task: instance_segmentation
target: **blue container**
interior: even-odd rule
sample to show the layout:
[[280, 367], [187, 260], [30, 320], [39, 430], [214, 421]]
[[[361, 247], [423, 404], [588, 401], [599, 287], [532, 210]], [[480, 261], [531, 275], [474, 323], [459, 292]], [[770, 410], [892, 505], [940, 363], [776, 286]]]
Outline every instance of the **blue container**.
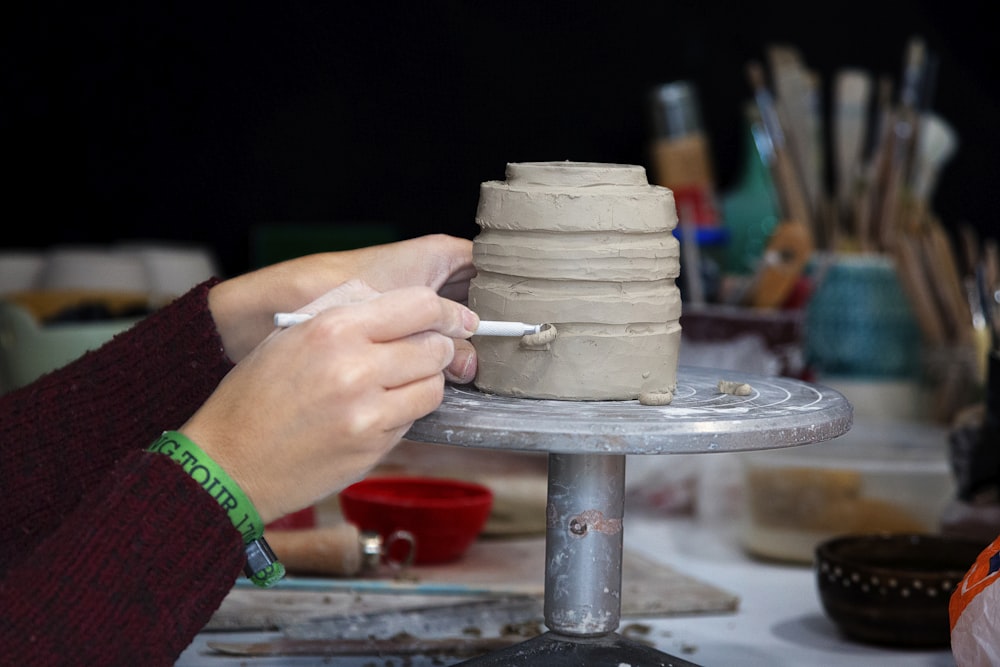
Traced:
[[807, 362], [821, 375], [884, 378], [915, 378], [920, 372], [921, 334], [907, 295], [902, 289], [893, 260], [885, 255], [850, 255], [835, 258], [819, 277], [819, 283], [807, 306], [805, 328]]

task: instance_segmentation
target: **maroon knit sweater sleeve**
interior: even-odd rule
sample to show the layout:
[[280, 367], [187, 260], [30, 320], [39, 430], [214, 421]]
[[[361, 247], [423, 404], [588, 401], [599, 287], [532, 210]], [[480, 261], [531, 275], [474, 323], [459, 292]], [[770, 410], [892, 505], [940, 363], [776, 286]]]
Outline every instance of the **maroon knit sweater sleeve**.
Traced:
[[239, 574], [244, 561], [241, 537], [218, 504], [171, 459], [143, 451], [162, 431], [180, 426], [200, 405], [230, 368], [207, 306], [208, 281], [153, 314], [100, 348], [23, 388], [0, 398], [0, 665], [172, 665], [217, 608]]

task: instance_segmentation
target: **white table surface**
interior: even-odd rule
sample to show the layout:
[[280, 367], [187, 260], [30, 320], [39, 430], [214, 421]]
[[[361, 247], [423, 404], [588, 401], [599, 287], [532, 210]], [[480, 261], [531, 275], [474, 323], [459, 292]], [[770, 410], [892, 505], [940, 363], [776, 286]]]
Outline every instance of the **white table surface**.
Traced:
[[[741, 601], [737, 612], [729, 616], [723, 615], [662, 619], [650, 622], [656, 628], [658, 648], [706, 666], [773, 667], [815, 665], [824, 667], [861, 666], [954, 667], [955, 663], [950, 650], [922, 651], [889, 649], [869, 646], [843, 639], [823, 611], [816, 592], [814, 573], [810, 567], [764, 563], [748, 558], [740, 547], [736, 528], [726, 524], [706, 525], [694, 520], [678, 519], [668, 521], [631, 518], [626, 529], [626, 543], [634, 550], [660, 558], [685, 574], [713, 583], [738, 595]], [[692, 648], [693, 652], [680, 652], [684, 646]]]
[[[707, 667], [800, 667], [807, 664], [825, 667], [955, 667], [955, 662], [949, 650], [914, 651], [872, 647], [843, 639], [824, 613], [817, 596], [813, 571], [808, 567], [765, 563], [748, 558], [740, 547], [735, 525], [723, 522], [708, 523], [692, 518], [651, 518], [647, 516], [626, 516], [624, 540], [627, 548], [660, 561], [685, 574], [713, 584], [740, 596], [739, 609], [734, 613], [646, 619], [624, 619], [623, 625], [639, 621], [651, 629], [644, 639], [654, 642], [658, 650]], [[260, 667], [328, 665], [363, 666], [401, 664], [401, 659], [376, 660], [370, 657], [354, 659], [330, 658], [236, 658], [209, 653], [205, 647], [208, 640], [254, 641], [278, 636], [278, 633], [202, 633], [178, 660], [177, 667], [220, 667], [246, 664]], [[402, 662], [412, 666], [442, 664], [429, 659], [425, 662], [415, 658]]]

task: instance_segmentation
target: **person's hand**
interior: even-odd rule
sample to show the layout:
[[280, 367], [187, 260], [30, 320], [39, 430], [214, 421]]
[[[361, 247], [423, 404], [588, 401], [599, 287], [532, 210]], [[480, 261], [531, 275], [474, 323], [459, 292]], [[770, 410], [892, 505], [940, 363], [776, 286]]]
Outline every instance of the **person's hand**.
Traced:
[[208, 400], [180, 429], [230, 474], [251, 499], [265, 523], [312, 504], [361, 477], [393, 447], [416, 420], [434, 410], [442, 400], [444, 384], [443, 370], [451, 363], [455, 352], [454, 339], [468, 339], [478, 324], [478, 317], [459, 303], [439, 297], [431, 287], [408, 287], [379, 293], [354, 280], [300, 310], [316, 314], [312, 319], [284, 330], [275, 330], [231, 370]]
[[[209, 304], [228, 357], [237, 363], [272, 331], [274, 312], [295, 312], [346, 280], [358, 279], [380, 292], [408, 286], [427, 286], [443, 296], [461, 302], [467, 299], [469, 281], [475, 274], [472, 258], [472, 241], [439, 234], [349, 251], [320, 253], [278, 263], [227, 280], [213, 287], [209, 294]], [[472, 377], [460, 362], [475, 363], [470, 346], [462, 345], [449, 379], [468, 382]]]

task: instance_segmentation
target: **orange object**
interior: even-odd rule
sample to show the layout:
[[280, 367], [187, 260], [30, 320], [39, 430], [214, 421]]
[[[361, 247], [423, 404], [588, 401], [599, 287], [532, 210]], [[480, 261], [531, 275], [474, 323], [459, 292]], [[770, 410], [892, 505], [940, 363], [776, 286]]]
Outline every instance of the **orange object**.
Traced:
[[951, 630], [954, 631], [957, 620], [965, 610], [968, 605], [985, 589], [998, 580], [1000, 573], [1000, 537], [997, 537], [979, 556], [955, 590], [950, 599], [949, 606], [949, 613]]

